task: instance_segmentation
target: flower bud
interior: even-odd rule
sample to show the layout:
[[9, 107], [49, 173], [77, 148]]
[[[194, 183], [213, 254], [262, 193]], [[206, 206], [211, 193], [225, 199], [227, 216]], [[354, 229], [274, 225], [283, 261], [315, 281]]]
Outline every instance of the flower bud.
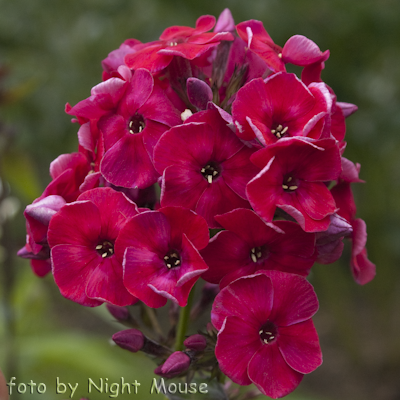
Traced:
[[193, 77], [187, 78], [187, 93], [189, 101], [196, 107], [201, 110], [205, 110], [209, 101], [212, 101], [213, 95], [211, 88], [203, 81]]
[[25, 217], [29, 217], [34, 220], [44, 225], [48, 226], [51, 218], [66, 202], [61, 196], [55, 195], [50, 195], [34, 203], [27, 206], [24, 213]]
[[215, 26], [214, 31], [215, 32], [223, 32], [227, 31], [230, 32], [234, 32], [235, 30], [235, 23], [232, 15], [229, 9], [225, 8], [220, 15]]
[[129, 329], [118, 332], [112, 336], [113, 341], [120, 347], [127, 350], [132, 352], [136, 352], [142, 349], [145, 343], [145, 338], [142, 332], [136, 329]]
[[130, 318], [130, 314], [128, 308], [126, 307], [117, 306], [109, 303], [107, 303], [106, 306], [107, 309], [113, 317], [119, 321], [123, 322], [124, 321], [128, 321]]
[[342, 241], [343, 237], [351, 235], [352, 231], [352, 227], [346, 220], [335, 213], [336, 214], [331, 215], [331, 223], [326, 231], [316, 233], [316, 245], [317, 257], [316, 261], [321, 264], [329, 264], [334, 262], [340, 258], [343, 250], [343, 243]]
[[191, 361], [190, 357], [185, 353], [180, 351], [176, 351], [169, 356], [162, 366], [158, 367], [154, 372], [159, 375], [169, 378], [179, 375], [184, 372], [189, 368]]
[[352, 227], [347, 220], [336, 214], [330, 215], [330, 224], [327, 230], [323, 232], [318, 232], [316, 235], [316, 247], [321, 246], [335, 241], [346, 236], [350, 236], [352, 232]]
[[198, 351], [204, 351], [207, 345], [207, 341], [205, 337], [203, 335], [199, 334], [195, 334], [187, 338], [184, 342], [185, 347], [188, 349]]

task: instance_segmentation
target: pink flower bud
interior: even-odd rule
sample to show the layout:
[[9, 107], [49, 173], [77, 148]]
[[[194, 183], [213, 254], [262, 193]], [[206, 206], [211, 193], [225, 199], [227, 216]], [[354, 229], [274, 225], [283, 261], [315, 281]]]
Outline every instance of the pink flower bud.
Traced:
[[126, 307], [117, 306], [109, 303], [107, 303], [106, 306], [107, 309], [113, 317], [119, 321], [128, 321], [130, 318], [130, 316], [128, 308]]
[[55, 195], [50, 195], [32, 204], [27, 206], [25, 210], [25, 217], [29, 217], [34, 220], [41, 224], [48, 226], [51, 218], [66, 202], [61, 196]]
[[185, 345], [187, 349], [198, 351], [202, 351], [206, 348], [207, 344], [207, 340], [206, 339], [203, 335], [199, 334], [196, 334], [189, 337], [184, 341], [184, 345]]
[[205, 82], [201, 80], [196, 78], [191, 77], [187, 79], [187, 92], [189, 100], [194, 106], [201, 110], [205, 110], [207, 107], [207, 103], [213, 99], [213, 94], [211, 88]]
[[120, 347], [129, 351], [133, 352], [137, 352], [143, 348], [145, 342], [145, 338], [142, 332], [136, 329], [129, 329], [118, 332], [112, 336], [113, 341]]
[[214, 29], [214, 32], [227, 32], [225, 31], [231, 32], [235, 31], [235, 23], [232, 15], [229, 9], [227, 8], [223, 10], [218, 19]]
[[[180, 351], [176, 351], [169, 356], [162, 366], [158, 374], [169, 378], [176, 376], [184, 372], [189, 368], [191, 361], [190, 357], [186, 354]], [[157, 374], [157, 368], [155, 372]]]

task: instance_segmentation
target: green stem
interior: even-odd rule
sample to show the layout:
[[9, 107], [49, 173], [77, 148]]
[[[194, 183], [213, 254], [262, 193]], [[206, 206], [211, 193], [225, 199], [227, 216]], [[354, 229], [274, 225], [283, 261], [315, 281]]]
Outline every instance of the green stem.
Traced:
[[186, 332], [188, 325], [190, 313], [193, 301], [194, 293], [194, 286], [189, 295], [187, 305], [181, 308], [177, 330], [175, 345], [175, 350], [180, 351], [184, 348], [183, 343], [185, 339]]

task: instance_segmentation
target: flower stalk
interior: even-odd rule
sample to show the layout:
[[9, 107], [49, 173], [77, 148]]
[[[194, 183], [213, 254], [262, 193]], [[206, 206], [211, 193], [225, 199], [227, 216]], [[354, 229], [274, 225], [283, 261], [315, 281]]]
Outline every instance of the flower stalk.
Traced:
[[187, 329], [192, 305], [194, 296], [194, 286], [190, 293], [188, 298], [187, 305], [181, 308], [177, 330], [175, 345], [175, 350], [178, 351], [183, 350], [184, 346], [183, 342], [184, 342]]

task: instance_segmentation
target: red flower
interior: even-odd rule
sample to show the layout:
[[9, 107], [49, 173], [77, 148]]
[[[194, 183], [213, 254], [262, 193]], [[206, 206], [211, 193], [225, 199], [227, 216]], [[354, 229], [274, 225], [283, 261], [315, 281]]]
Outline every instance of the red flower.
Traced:
[[302, 80], [306, 85], [310, 84], [312, 82], [321, 82], [321, 72], [325, 65], [325, 61], [329, 58], [330, 53], [328, 49], [323, 53], [316, 44], [311, 40], [301, 35], [295, 35], [287, 40], [282, 50], [282, 61], [285, 63], [291, 63], [299, 66], [303, 66], [304, 68], [301, 74]]
[[333, 139], [324, 139], [316, 141], [294, 138], [287, 138], [260, 150], [252, 156], [252, 161], [258, 166], [264, 169], [248, 183], [246, 191], [250, 202], [254, 210], [264, 219], [268, 222], [272, 221], [277, 206], [294, 218], [306, 232], [324, 231], [328, 228], [330, 221], [330, 215], [336, 211], [336, 204], [330, 192], [324, 183], [337, 179], [341, 170], [340, 156], [339, 151]]
[[101, 304], [105, 301], [120, 306], [130, 305], [137, 300], [125, 289], [122, 280], [122, 260], [115, 256], [115, 242], [121, 229], [129, 218], [135, 216], [138, 212], [136, 205], [132, 202], [121, 192], [117, 192], [110, 188], [98, 188], [83, 193], [77, 201], [66, 205], [51, 219], [48, 232], [48, 241], [50, 245], [54, 279], [63, 296], [85, 306], [96, 306]]
[[322, 132], [324, 118], [329, 111], [326, 96], [330, 97], [329, 91], [322, 85], [313, 85], [308, 88], [293, 74], [283, 73], [277, 73], [264, 80], [260, 78], [254, 79], [238, 91], [236, 98], [232, 105], [232, 114], [237, 130], [237, 134], [241, 139], [250, 140], [257, 138], [264, 146], [274, 143], [281, 138], [295, 136], [306, 136], [318, 139]]
[[208, 15], [204, 15], [197, 19], [195, 28], [183, 26], [173, 26], [166, 29], [161, 35], [159, 41], [152, 42], [142, 49], [132, 54], [128, 54], [125, 58], [125, 62], [128, 67], [132, 69], [145, 68], [153, 72], [157, 72], [168, 66], [172, 60], [174, 56], [179, 56], [189, 60], [195, 59], [216, 46], [223, 40], [233, 41], [233, 35], [228, 32], [206, 32], [213, 28], [215, 24], [215, 17]]
[[117, 109], [100, 120], [99, 127], [104, 137], [105, 153], [100, 165], [100, 169], [105, 179], [116, 186], [145, 188], [156, 182], [159, 175], [154, 168], [152, 160], [154, 147], [161, 135], [172, 126], [182, 122], [179, 114], [160, 88], [156, 85], [150, 73], [143, 68], [135, 72], [127, 87], [126, 92], [117, 105]]
[[50, 165], [50, 173], [52, 180], [49, 185], [48, 185], [39, 199], [42, 199], [51, 195], [57, 195], [63, 197], [66, 202], [70, 202], [75, 201], [82, 192], [81, 187], [91, 170], [90, 163], [83, 153], [79, 153], [63, 154], [56, 158]]
[[224, 287], [231, 282], [239, 277], [256, 273], [257, 271], [271, 269], [307, 276], [314, 262], [315, 238], [314, 234], [304, 232], [296, 223], [285, 221], [274, 221], [274, 224], [267, 224], [252, 211], [247, 209], [236, 209], [224, 215], [215, 216], [216, 220], [227, 230], [220, 232], [212, 238], [209, 244], [201, 253], [210, 269], [201, 276], [207, 281], [213, 283], [220, 283], [220, 287]]
[[269, 68], [274, 72], [285, 71], [285, 67], [281, 58], [282, 56], [282, 48], [274, 43], [272, 39], [265, 29], [261, 21], [254, 20], [250, 20], [239, 23], [236, 28], [239, 36], [247, 43], [247, 47], [265, 61]]
[[109, 79], [112, 77], [120, 77], [119, 73], [117, 72], [119, 67], [124, 64], [124, 57], [128, 54], [135, 53], [141, 46], [141, 42], [136, 39], [127, 39], [121, 44], [119, 48], [114, 50], [109, 53], [107, 57], [101, 62], [103, 69], [103, 78]]
[[376, 266], [368, 258], [366, 247], [367, 237], [366, 223], [360, 218], [356, 219], [356, 207], [351, 187], [351, 183], [358, 182], [362, 182], [358, 176], [360, 168], [359, 164], [355, 165], [350, 161], [343, 157], [342, 158], [343, 171], [337, 185], [333, 187], [331, 191], [334, 198], [339, 209], [338, 214], [347, 220], [351, 224], [353, 231], [351, 235], [352, 243], [351, 261], [350, 263], [351, 269], [354, 279], [357, 283], [362, 285], [368, 283], [375, 277], [376, 271]]
[[303, 277], [278, 271], [261, 271], [259, 273], [238, 279], [226, 287], [217, 295], [213, 305], [211, 316], [213, 325], [219, 330], [215, 352], [221, 371], [236, 383], [243, 385], [254, 383], [263, 394], [275, 398], [282, 397], [290, 393], [298, 386], [304, 375], [313, 371], [322, 363], [322, 356], [317, 333], [311, 319], [318, 309], [318, 300], [310, 283]]
[[211, 228], [216, 228], [220, 226], [214, 219], [214, 215], [226, 213], [236, 208], [250, 208], [245, 193], [246, 184], [259, 170], [250, 162], [249, 157], [254, 151], [243, 144], [227, 125], [218, 112], [212, 109], [205, 111], [199, 112], [190, 117], [185, 124], [172, 128], [163, 135], [157, 145], [154, 152], [154, 158], [156, 169], [163, 174], [162, 183], [161, 206], [178, 205], [192, 209], [204, 217]]
[[189, 292], [201, 274], [208, 269], [198, 251], [208, 244], [209, 234], [207, 224], [202, 217], [187, 209], [180, 207], [166, 207], [155, 211], [143, 212], [128, 221], [118, 238], [116, 244], [116, 253], [119, 258], [123, 258], [124, 272], [124, 283], [128, 291], [149, 306], [155, 308], [163, 306], [170, 299], [182, 306], [186, 305]]

